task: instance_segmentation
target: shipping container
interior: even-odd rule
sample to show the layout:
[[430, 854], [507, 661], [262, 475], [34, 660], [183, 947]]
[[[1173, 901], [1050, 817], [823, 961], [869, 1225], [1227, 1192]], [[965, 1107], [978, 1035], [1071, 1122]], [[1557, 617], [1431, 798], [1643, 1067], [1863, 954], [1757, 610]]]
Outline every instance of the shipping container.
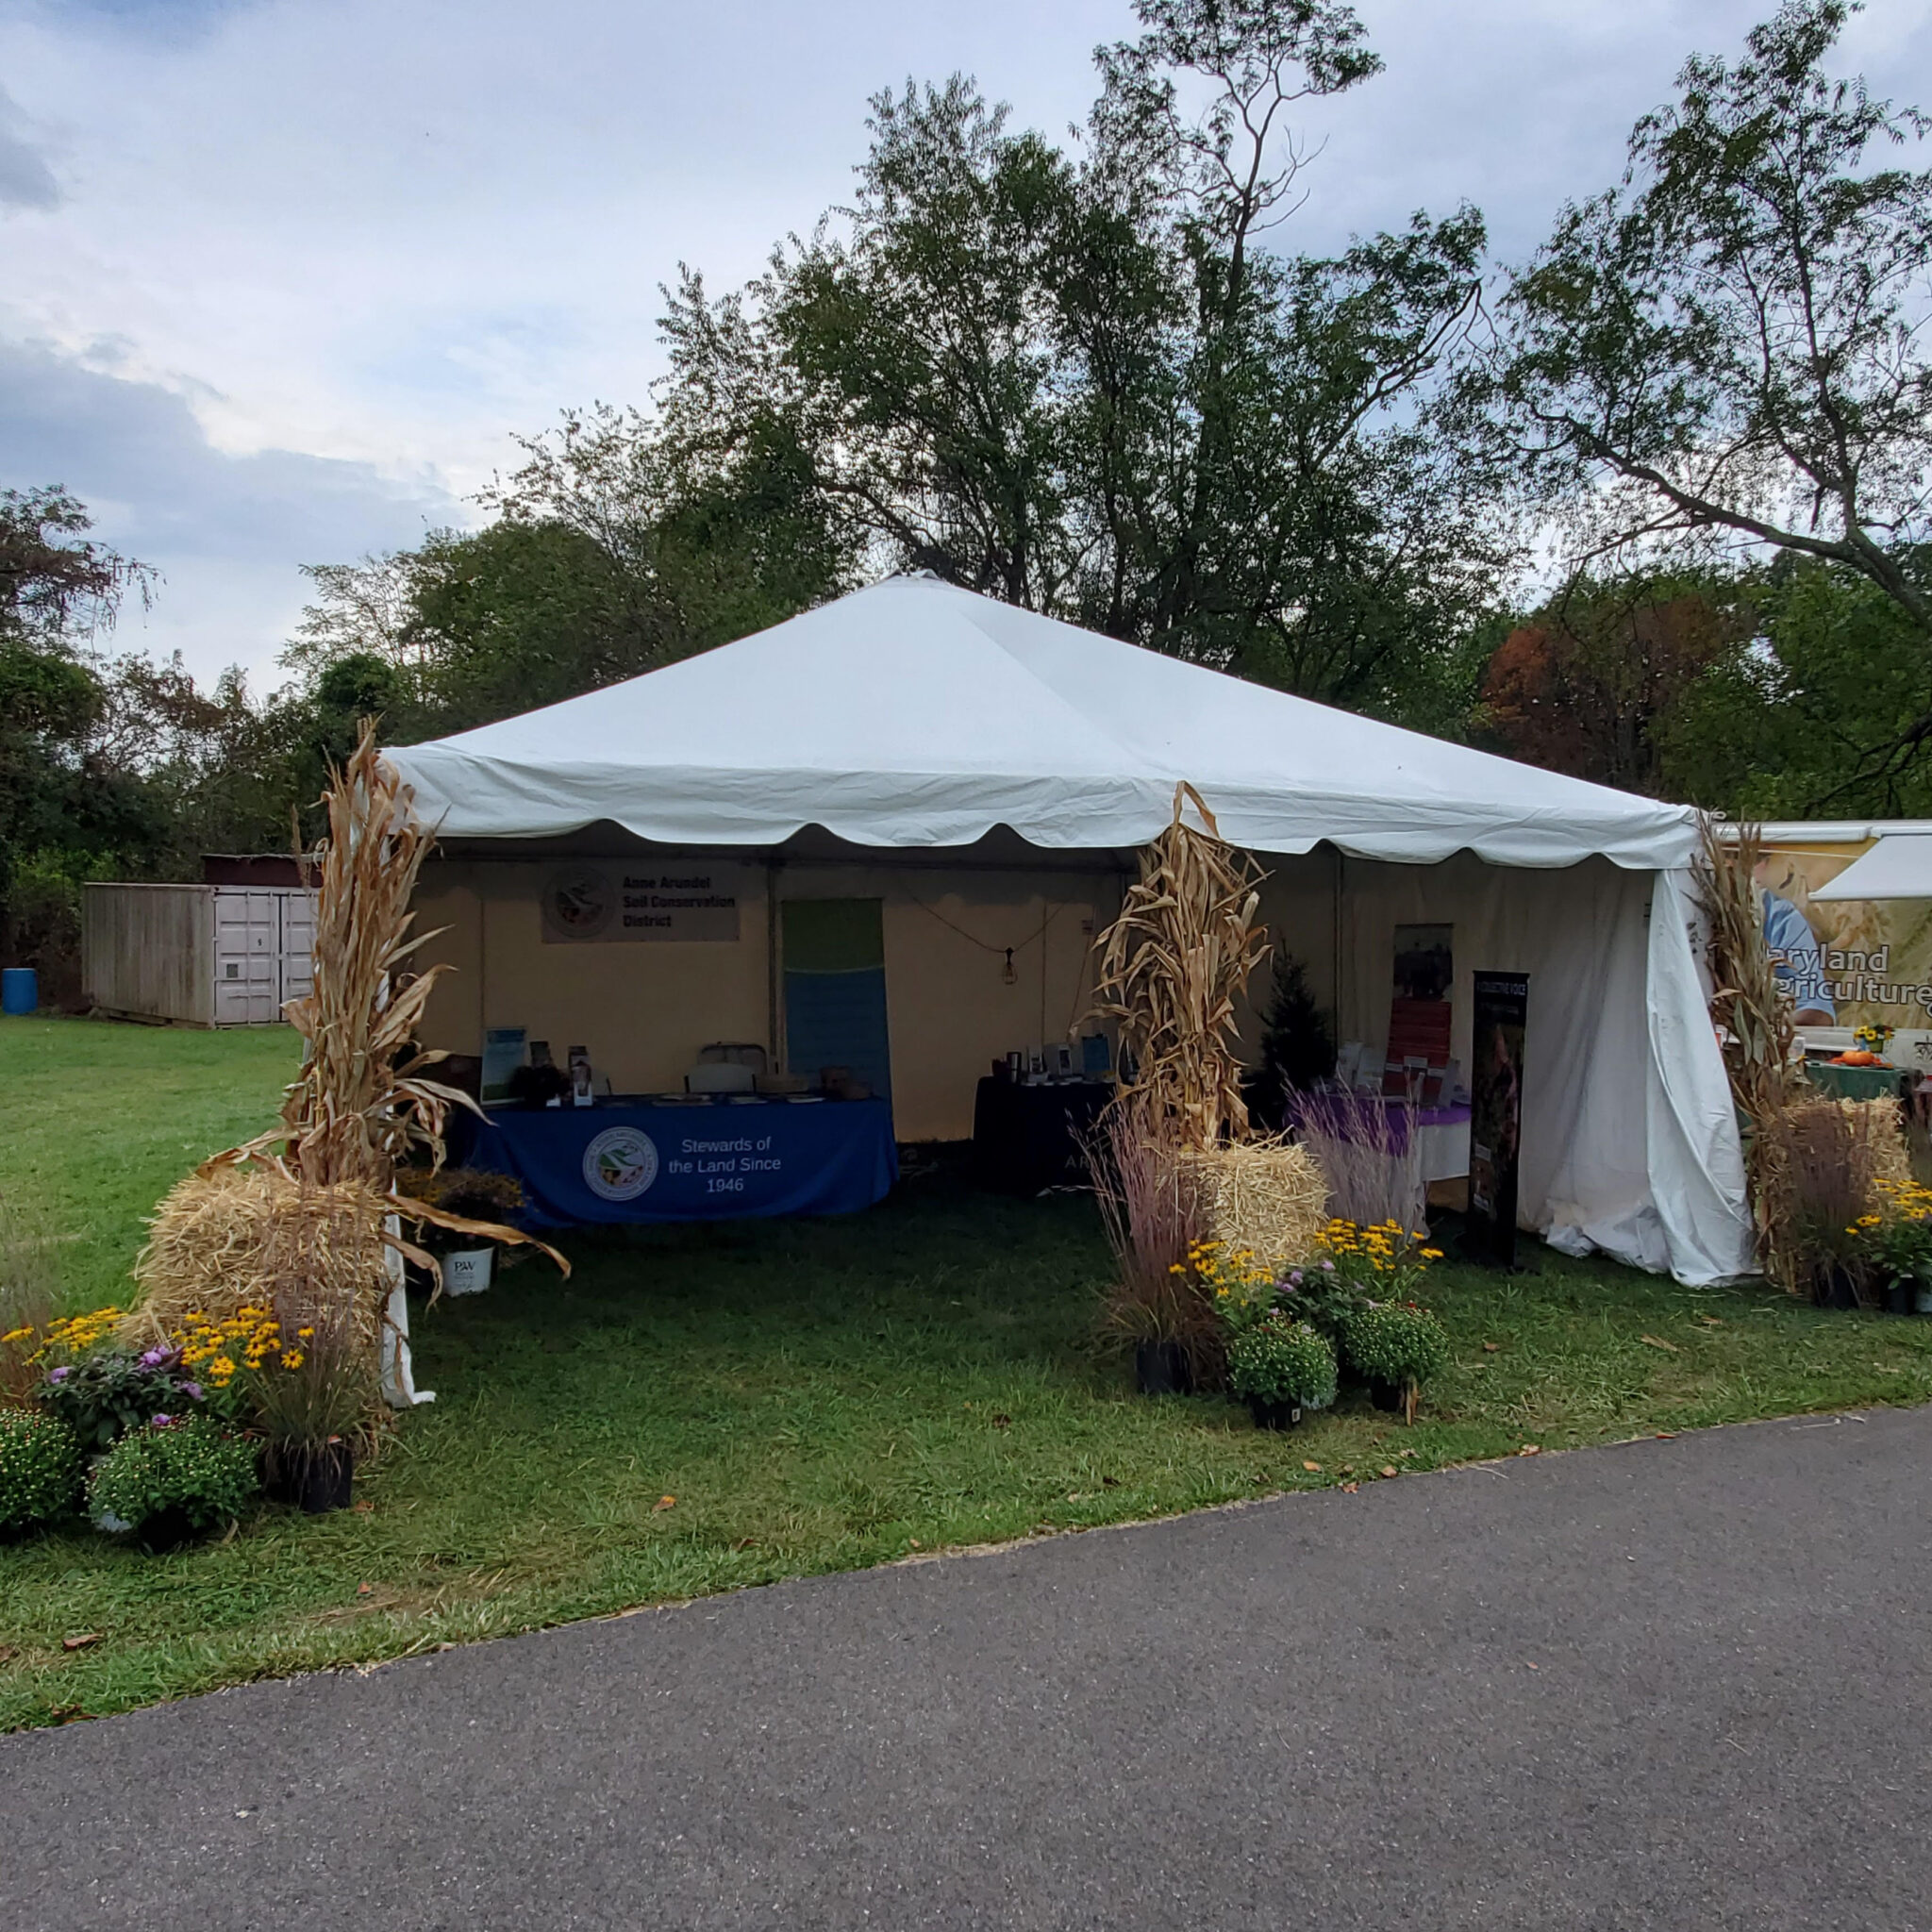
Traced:
[[299, 888], [176, 884], [99, 883], [85, 886], [83, 907], [84, 991], [104, 1012], [208, 1026], [277, 1024], [283, 1004], [309, 991], [314, 911], [309, 894]]

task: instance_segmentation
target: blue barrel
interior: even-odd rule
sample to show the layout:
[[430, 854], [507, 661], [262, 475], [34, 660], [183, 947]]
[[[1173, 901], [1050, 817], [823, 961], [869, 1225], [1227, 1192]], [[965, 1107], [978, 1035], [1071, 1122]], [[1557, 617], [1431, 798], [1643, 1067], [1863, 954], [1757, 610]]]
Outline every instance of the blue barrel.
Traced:
[[0, 968], [0, 1013], [17, 1016], [34, 1014], [38, 1006], [38, 981], [35, 970], [27, 968]]

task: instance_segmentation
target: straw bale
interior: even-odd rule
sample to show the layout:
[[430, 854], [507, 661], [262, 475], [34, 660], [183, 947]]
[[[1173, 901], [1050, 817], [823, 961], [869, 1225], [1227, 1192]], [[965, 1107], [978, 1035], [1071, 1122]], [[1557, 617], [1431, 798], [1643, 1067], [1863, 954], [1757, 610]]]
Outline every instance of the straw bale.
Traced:
[[1901, 1105], [1896, 1096], [1883, 1096], [1866, 1101], [1840, 1099], [1838, 1104], [1868, 1151], [1873, 1179], [1908, 1183], [1913, 1180]]
[[1262, 1265], [1280, 1269], [1307, 1259], [1314, 1253], [1327, 1218], [1329, 1184], [1314, 1156], [1306, 1147], [1280, 1141], [1262, 1141], [1179, 1150], [1176, 1156], [1183, 1180], [1192, 1195], [1193, 1216], [1203, 1238], [1250, 1251]]
[[390, 1283], [383, 1230], [387, 1201], [366, 1182], [313, 1187], [274, 1168], [219, 1163], [191, 1174], [163, 1199], [150, 1224], [151, 1237], [135, 1262], [138, 1300], [128, 1322], [130, 1334], [153, 1340], [179, 1331], [192, 1312], [225, 1319], [246, 1305], [265, 1308], [350, 1310], [358, 1333], [374, 1349]]

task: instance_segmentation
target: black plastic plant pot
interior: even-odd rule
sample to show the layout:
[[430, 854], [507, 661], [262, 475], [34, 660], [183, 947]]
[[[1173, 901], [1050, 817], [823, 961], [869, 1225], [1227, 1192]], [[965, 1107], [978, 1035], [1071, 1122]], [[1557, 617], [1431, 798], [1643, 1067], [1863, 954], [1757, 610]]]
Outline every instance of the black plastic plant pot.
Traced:
[[1379, 1410], [1393, 1413], [1403, 1412], [1405, 1405], [1402, 1385], [1398, 1383], [1370, 1377], [1368, 1385], [1372, 1405]]
[[1908, 1316], [1916, 1313], [1918, 1284], [1914, 1277], [1900, 1277], [1889, 1282], [1885, 1291], [1884, 1306], [1887, 1313]]
[[1140, 1392], [1146, 1396], [1191, 1393], [1191, 1374], [1186, 1351], [1180, 1343], [1169, 1341], [1150, 1341], [1138, 1343], [1135, 1356], [1137, 1382]]
[[265, 1492], [272, 1501], [300, 1507], [306, 1513], [318, 1516], [349, 1507], [352, 1499], [354, 1460], [352, 1447], [334, 1438], [326, 1446], [308, 1455], [293, 1452], [270, 1458], [264, 1483]]
[[335, 1440], [306, 1461], [298, 1502], [306, 1514], [318, 1515], [348, 1507], [352, 1500], [354, 1463], [353, 1451], [348, 1444]]
[[1832, 1267], [1823, 1291], [1817, 1298], [1821, 1306], [1840, 1310], [1856, 1310], [1861, 1306], [1857, 1293], [1855, 1278], [1849, 1270], [1841, 1267]]
[[1255, 1426], [1258, 1429], [1284, 1430], [1298, 1426], [1303, 1420], [1304, 1410], [1300, 1404], [1290, 1401], [1267, 1401], [1255, 1395], [1244, 1398]]
[[149, 1555], [162, 1555], [180, 1547], [192, 1540], [199, 1533], [185, 1508], [175, 1505], [143, 1519], [135, 1531], [135, 1541]]

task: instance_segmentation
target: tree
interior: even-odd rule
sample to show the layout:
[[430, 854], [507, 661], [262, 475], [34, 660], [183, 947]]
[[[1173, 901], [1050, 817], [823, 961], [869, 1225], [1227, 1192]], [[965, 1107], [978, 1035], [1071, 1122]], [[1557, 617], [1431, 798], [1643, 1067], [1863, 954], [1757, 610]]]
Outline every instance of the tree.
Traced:
[[[1922, 653], [1932, 637], [1932, 601], [1905, 555], [1927, 536], [1925, 477], [1932, 452], [1932, 371], [1924, 351], [1925, 277], [1932, 269], [1932, 175], [1871, 163], [1932, 125], [1917, 109], [1873, 99], [1862, 80], [1833, 80], [1822, 67], [1852, 10], [1848, 0], [1791, 0], [1750, 34], [1741, 60], [1693, 57], [1679, 74], [1680, 100], [1636, 124], [1621, 186], [1562, 211], [1551, 240], [1506, 290], [1495, 352], [1468, 388], [1542, 486], [1577, 508], [1588, 551], [1598, 557], [1685, 541], [1790, 554], [1857, 575], [1898, 607]], [[1932, 729], [1926, 691], [1905, 729], [1863, 748], [1855, 763], [1880, 778], [1915, 756]]]
[[860, 166], [848, 239], [834, 239], [824, 223], [808, 246], [777, 257], [757, 293], [798, 388], [820, 480], [864, 539], [884, 540], [895, 560], [1033, 609], [1054, 608], [1074, 562], [1066, 504], [1066, 380], [1051, 295], [1058, 248], [1075, 213], [1076, 183], [1067, 160], [1036, 134], [1008, 134], [1005, 108], [991, 108], [958, 75], [943, 87], [881, 92], [871, 102], [872, 148]]
[[84, 535], [90, 525], [84, 507], [63, 491], [0, 491], [0, 959], [42, 964], [45, 906], [63, 907], [76, 895], [76, 880], [106, 866], [147, 864], [165, 843], [166, 825], [141, 775], [107, 756], [99, 734], [109, 708], [104, 681], [87, 648], [98, 629], [111, 624], [120, 597], [129, 587], [144, 591], [151, 574]]
[[0, 490], [0, 638], [68, 652], [113, 623], [122, 596], [131, 589], [146, 600], [155, 578], [152, 570], [85, 536], [92, 524], [84, 506], [58, 485], [28, 491]]
[[1458, 649], [1503, 561], [1491, 486], [1475, 465], [1450, 460], [1432, 422], [1435, 394], [1475, 314], [1484, 228], [1473, 208], [1359, 241], [1333, 257], [1285, 258], [1264, 243], [1299, 203], [1307, 154], [1286, 123], [1294, 102], [1357, 83], [1379, 66], [1349, 8], [1300, 0], [1144, 0], [1141, 39], [1101, 51], [1103, 92], [1076, 157], [1016, 129], [964, 79], [876, 96], [855, 198], [740, 294], [708, 306], [691, 277], [672, 308], [673, 376], [659, 391], [660, 416], [624, 423], [635, 471], [659, 479], [696, 419], [718, 447], [744, 447], [754, 422], [778, 437], [831, 541], [867, 569], [908, 568], [1310, 695], [1438, 721], [1467, 706]]
[[1571, 775], [1655, 795], [1671, 795], [1678, 783], [1682, 708], [1714, 667], [1733, 664], [1739, 648], [1751, 638], [1757, 613], [1749, 584], [1707, 575], [1573, 583], [1545, 608], [1507, 633], [1488, 663], [1480, 694], [1483, 730], [1507, 755]]
[[[1932, 816], [1932, 772], [1924, 761], [1871, 760], [1869, 747], [1901, 740], [1925, 703], [1924, 642], [1906, 611], [1857, 571], [1786, 554], [1747, 585], [1753, 625], [1749, 641], [1725, 652], [1687, 691], [1657, 733], [1671, 794], [1747, 818]], [[1910, 549], [1899, 560], [1924, 579], [1928, 559]]]

